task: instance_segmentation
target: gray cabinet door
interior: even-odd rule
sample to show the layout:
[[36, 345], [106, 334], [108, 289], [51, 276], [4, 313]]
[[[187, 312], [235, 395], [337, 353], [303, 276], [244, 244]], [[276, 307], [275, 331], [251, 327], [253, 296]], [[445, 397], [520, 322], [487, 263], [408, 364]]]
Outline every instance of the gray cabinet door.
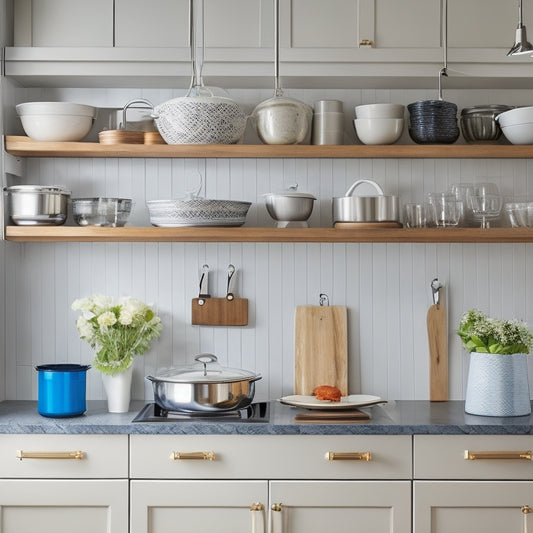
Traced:
[[85, 0], [20, 0], [14, 3], [14, 34], [15, 46], [54, 47], [108, 47], [113, 46], [113, 0], [93, 0], [89, 2]]
[[164, 47], [189, 47], [189, 0], [115, 0], [115, 47], [143, 48]]

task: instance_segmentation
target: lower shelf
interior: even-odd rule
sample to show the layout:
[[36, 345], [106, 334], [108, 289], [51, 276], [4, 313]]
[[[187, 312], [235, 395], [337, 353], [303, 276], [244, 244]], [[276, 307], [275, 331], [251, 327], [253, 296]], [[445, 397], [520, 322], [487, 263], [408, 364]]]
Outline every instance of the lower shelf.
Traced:
[[319, 242], [400, 243], [516, 243], [533, 242], [533, 228], [494, 228], [490, 229], [470, 228], [445, 228], [399, 229], [395, 228], [373, 229], [295, 228], [239, 227], [235, 228], [219, 227], [182, 227], [178, 228], [134, 227], [110, 228], [104, 227], [50, 226], [6, 226], [6, 240], [18, 242], [206, 242]]

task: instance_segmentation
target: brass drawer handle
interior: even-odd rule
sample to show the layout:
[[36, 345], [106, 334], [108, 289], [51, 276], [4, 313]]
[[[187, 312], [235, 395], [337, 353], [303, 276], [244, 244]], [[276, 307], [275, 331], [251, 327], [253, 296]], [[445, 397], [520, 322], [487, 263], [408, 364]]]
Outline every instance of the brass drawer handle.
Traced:
[[53, 451], [29, 451], [17, 450], [16, 456], [19, 460], [26, 459], [72, 459], [79, 460], [83, 459], [83, 452], [79, 450], [75, 451], [67, 451], [63, 452]]
[[280, 503], [275, 503], [271, 505], [271, 510], [275, 512], [281, 512], [282, 508], [282, 504]]
[[329, 461], [334, 461], [338, 460], [345, 461], [371, 461], [372, 457], [370, 452], [330, 452], [325, 453], [325, 459]]
[[374, 44], [375, 43], [371, 40], [367, 39], [363, 39], [359, 42], [359, 46], [367, 46], [372, 47]]
[[503, 459], [526, 460], [532, 461], [532, 450], [526, 451], [474, 451], [464, 450], [464, 460], [498, 460]]
[[215, 452], [211, 451], [186, 452], [179, 452], [173, 451], [170, 456], [170, 459], [174, 461], [181, 460], [195, 460], [214, 461], [216, 458]]

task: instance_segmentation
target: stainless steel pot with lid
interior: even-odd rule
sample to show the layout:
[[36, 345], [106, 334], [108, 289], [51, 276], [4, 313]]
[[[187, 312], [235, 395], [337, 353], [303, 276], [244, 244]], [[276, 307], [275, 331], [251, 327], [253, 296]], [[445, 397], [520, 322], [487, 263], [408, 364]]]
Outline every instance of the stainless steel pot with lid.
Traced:
[[[393, 195], [385, 195], [382, 189], [375, 181], [367, 179], [360, 179], [355, 182], [347, 191], [345, 196], [333, 198], [333, 223], [342, 222], [397, 222], [399, 217], [398, 197]], [[373, 196], [353, 196], [354, 191], [363, 184], [369, 184], [375, 189], [377, 194]]]
[[200, 412], [221, 412], [237, 410], [246, 407], [252, 403], [255, 392], [255, 381], [261, 379], [261, 375], [246, 370], [223, 367], [218, 363], [216, 355], [203, 353], [195, 356], [196, 363], [189, 365], [169, 369], [156, 376], [146, 376], [152, 382], [155, 402], [162, 408], [171, 411]]

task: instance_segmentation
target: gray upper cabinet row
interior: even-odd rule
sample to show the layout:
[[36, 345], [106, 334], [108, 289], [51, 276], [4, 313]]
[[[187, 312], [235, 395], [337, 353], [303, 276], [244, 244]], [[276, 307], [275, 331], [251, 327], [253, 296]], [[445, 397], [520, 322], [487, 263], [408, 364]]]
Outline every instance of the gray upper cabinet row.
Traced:
[[[189, 0], [28, 0], [14, 0], [14, 43], [6, 51], [6, 74], [21, 77], [43, 74], [36, 63], [47, 60], [50, 74], [61, 74], [61, 64], [72, 75], [77, 75], [75, 62], [84, 61], [84, 74], [106, 74], [105, 64], [115, 63], [113, 72], [123, 76], [129, 68], [117, 63], [131, 62], [131, 70], [141, 77], [180, 74], [175, 63], [183, 63], [183, 74], [190, 55]], [[281, 74], [289, 78], [334, 79], [365, 77], [421, 78], [435, 76], [435, 69], [443, 60], [441, 25], [443, 0], [280, 0]], [[448, 0], [448, 41], [450, 66], [463, 74], [481, 78], [531, 78], [530, 69], [524, 66], [531, 58], [506, 58], [506, 52], [512, 45], [519, 12], [514, 3], [497, 0]], [[273, 0], [204, 0], [205, 74], [224, 77], [242, 76], [244, 63], [250, 77], [271, 76], [273, 56]], [[524, 21], [533, 20], [533, 7], [525, 4]]]

